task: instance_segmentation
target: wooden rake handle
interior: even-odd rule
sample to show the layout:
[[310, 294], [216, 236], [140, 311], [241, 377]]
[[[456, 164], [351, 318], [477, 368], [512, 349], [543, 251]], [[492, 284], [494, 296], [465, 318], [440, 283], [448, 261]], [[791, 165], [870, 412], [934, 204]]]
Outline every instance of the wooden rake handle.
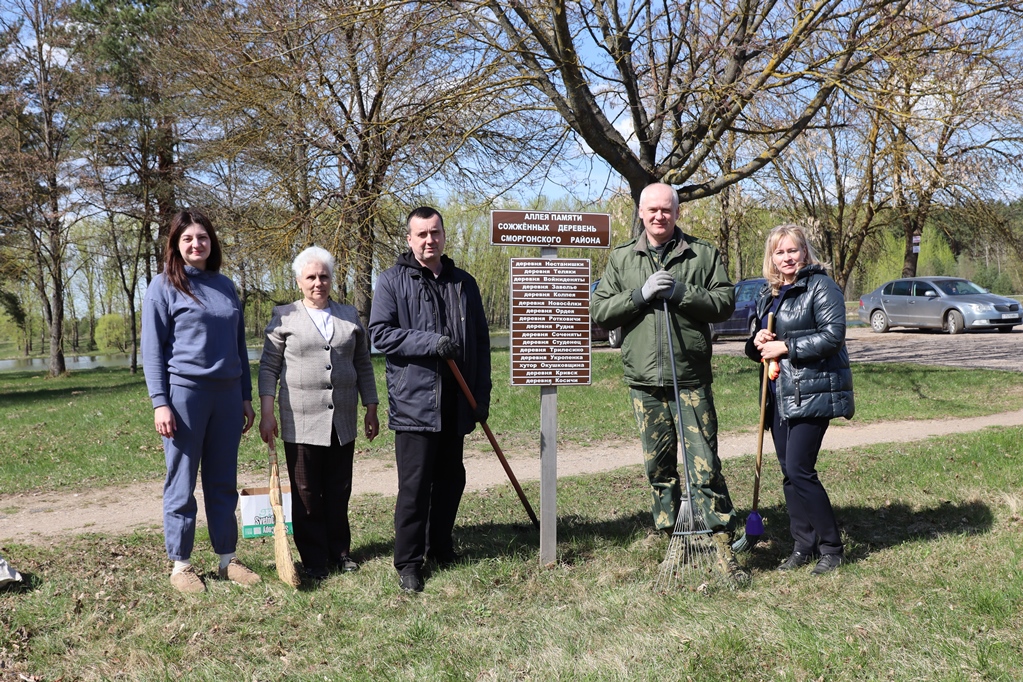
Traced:
[[[486, 422], [482, 420], [481, 425], [518, 496], [529, 517], [536, 528], [540, 528], [540, 523], [504, 455], [494, 435]], [[447, 363], [467, 400], [474, 412], [477, 408], [477, 403], [454, 360], [449, 358]]]

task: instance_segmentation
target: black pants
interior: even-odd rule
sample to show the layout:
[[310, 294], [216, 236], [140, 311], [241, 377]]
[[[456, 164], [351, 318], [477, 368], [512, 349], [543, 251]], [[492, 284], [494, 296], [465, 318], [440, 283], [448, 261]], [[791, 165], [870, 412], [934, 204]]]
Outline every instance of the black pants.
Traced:
[[772, 436], [783, 475], [783, 488], [790, 521], [790, 532], [795, 542], [794, 550], [802, 553], [815, 554], [843, 554], [843, 548], [838, 527], [830, 500], [819, 478], [815, 467], [823, 439], [829, 424], [829, 419], [806, 419], [780, 420], [776, 409], [772, 421]]
[[463, 460], [464, 435], [459, 434], [456, 399], [447, 399], [442, 404], [442, 430], [438, 432], [416, 432], [398, 431], [395, 435], [396, 461], [399, 487], [395, 511], [395, 544], [394, 565], [399, 574], [408, 574], [420, 569], [428, 552], [436, 557], [444, 557], [454, 551], [452, 533], [461, 497], [465, 488], [466, 476]]
[[352, 489], [354, 441], [343, 445], [338, 442], [336, 431], [332, 430], [330, 447], [285, 442], [284, 446], [292, 492], [292, 517], [294, 540], [306, 570], [326, 571], [329, 563], [336, 563], [350, 551], [351, 535], [348, 517], [348, 506]]

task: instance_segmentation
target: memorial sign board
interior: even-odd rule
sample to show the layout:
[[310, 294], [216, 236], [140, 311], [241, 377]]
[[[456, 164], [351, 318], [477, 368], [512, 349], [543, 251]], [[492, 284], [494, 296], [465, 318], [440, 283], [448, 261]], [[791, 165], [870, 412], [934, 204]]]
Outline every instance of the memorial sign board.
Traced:
[[591, 379], [591, 348], [589, 306], [590, 263], [587, 259], [539, 258], [512, 258], [511, 263], [511, 385], [535, 385], [548, 386], [589, 384]]
[[521, 246], [595, 248], [609, 248], [611, 243], [611, 222], [609, 214], [542, 211], [510, 211], [496, 210], [491, 212], [491, 244], [506, 246]]

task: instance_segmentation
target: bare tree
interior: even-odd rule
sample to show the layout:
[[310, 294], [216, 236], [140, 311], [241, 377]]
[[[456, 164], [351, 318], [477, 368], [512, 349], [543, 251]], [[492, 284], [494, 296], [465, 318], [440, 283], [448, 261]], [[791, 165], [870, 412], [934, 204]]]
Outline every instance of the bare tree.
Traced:
[[162, 248], [172, 216], [176, 211], [182, 172], [178, 159], [178, 122], [180, 102], [176, 90], [176, 70], [168, 67], [165, 58], [173, 29], [182, 19], [179, 8], [166, 0], [81, 0], [72, 7], [82, 69], [93, 80], [87, 151], [90, 160], [87, 171], [93, 200], [137, 222], [145, 250], [143, 264], [146, 282], [151, 281], [153, 264], [162, 269]]
[[[911, 0], [869, 0], [865, 2], [780, 3], [767, 0], [686, 0], [671, 3], [547, 0], [522, 0], [511, 3], [484, 0], [456, 3], [474, 18], [483, 41], [501, 48], [529, 86], [543, 93], [573, 132], [625, 180], [635, 201], [646, 184], [659, 180], [676, 185], [682, 202], [709, 196], [765, 167], [804, 131], [835, 91], [848, 83], [849, 77], [894, 47], [888, 27], [905, 11]], [[714, 164], [713, 152], [730, 132], [759, 143], [757, 152], [738, 157], [729, 169]]]
[[773, 170], [758, 177], [759, 186], [769, 189], [764, 197], [781, 197], [781, 203], [795, 218], [810, 223], [841, 287], [848, 285], [867, 241], [880, 229], [897, 225], [905, 235], [904, 276], [915, 275], [919, 238], [935, 207], [980, 206], [1003, 198], [1002, 187], [1017, 185], [1023, 148], [1023, 39], [1023, 26], [1009, 13], [994, 9], [984, 13], [983, 20], [964, 21], [946, 8], [928, 4], [914, 7], [915, 19], [893, 22], [890, 39], [895, 43], [916, 24], [932, 26], [929, 33], [900, 41], [900, 49], [857, 73], [837, 96], [822, 109], [813, 126], [775, 161]]
[[986, 15], [983, 21], [965, 22], [949, 21], [947, 9], [927, 5], [934, 30], [909, 45], [908, 57], [895, 65], [888, 124], [892, 163], [892, 204], [905, 238], [903, 277], [916, 275], [919, 239], [935, 207], [963, 205], [981, 200], [1001, 200], [1007, 198], [1003, 188], [1017, 184], [1023, 173], [1023, 24], [1018, 6]]
[[250, 199], [234, 196], [234, 205], [273, 207], [253, 211], [271, 221], [246, 238], [285, 255], [315, 240], [339, 255], [338, 282], [351, 287], [354, 304], [365, 321], [370, 310], [372, 271], [392, 255], [378, 250], [401, 227], [398, 206], [424, 200], [442, 179], [480, 185], [517, 179], [513, 170], [553, 163], [553, 155], [544, 154], [564, 138], [558, 128], [513, 97], [502, 60], [493, 50], [465, 47], [465, 22], [434, 3], [371, 1], [339, 4], [324, 0], [283, 4], [269, 0], [234, 6], [217, 6], [188, 37], [190, 61], [185, 68], [196, 92], [202, 92], [208, 116], [194, 150], [210, 167], [225, 160], [246, 164]]
[[0, 182], [6, 195], [0, 203], [5, 222], [22, 233], [31, 265], [30, 276], [41, 303], [49, 338], [49, 374], [56, 377], [66, 371], [63, 349], [63, 333], [65, 313], [65, 281], [64, 262], [69, 230], [78, 216], [72, 198], [69, 167], [73, 157], [83, 85], [73, 67], [76, 57], [67, 23], [67, 6], [63, 0], [16, 0], [0, 12], [0, 31], [12, 37], [3, 56], [5, 63], [4, 78], [0, 85], [0, 99], [3, 103], [0, 119], [6, 140], [17, 142], [4, 148], [5, 157], [0, 165]]
[[884, 223], [877, 218], [891, 203], [890, 147], [882, 137], [885, 113], [881, 107], [864, 107], [856, 97], [841, 93], [824, 107], [815, 123], [776, 160], [772, 167], [755, 179], [763, 191], [761, 197], [766, 203], [777, 205], [794, 220], [804, 223], [811, 228], [813, 240], [832, 267], [832, 276], [843, 290], [847, 287], [865, 243]]

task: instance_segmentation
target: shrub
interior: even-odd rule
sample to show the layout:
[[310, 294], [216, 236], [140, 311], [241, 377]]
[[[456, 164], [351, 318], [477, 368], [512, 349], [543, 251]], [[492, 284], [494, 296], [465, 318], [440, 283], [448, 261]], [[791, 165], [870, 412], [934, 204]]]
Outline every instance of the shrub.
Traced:
[[100, 350], [126, 352], [130, 342], [130, 333], [128, 323], [125, 317], [119, 314], [105, 314], [98, 320], [95, 333], [97, 346]]

